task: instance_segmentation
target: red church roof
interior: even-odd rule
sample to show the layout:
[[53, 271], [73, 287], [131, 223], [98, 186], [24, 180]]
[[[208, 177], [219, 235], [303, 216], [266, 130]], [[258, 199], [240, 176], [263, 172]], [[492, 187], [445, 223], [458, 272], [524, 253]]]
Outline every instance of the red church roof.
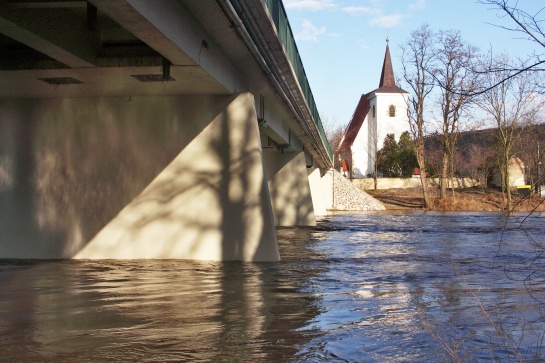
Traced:
[[369, 94], [364, 94], [366, 95], [362, 95], [354, 113], [350, 122], [348, 126], [337, 150], [339, 152], [343, 152], [349, 149], [352, 145], [363, 123], [365, 118], [369, 112], [370, 106], [367, 98]]

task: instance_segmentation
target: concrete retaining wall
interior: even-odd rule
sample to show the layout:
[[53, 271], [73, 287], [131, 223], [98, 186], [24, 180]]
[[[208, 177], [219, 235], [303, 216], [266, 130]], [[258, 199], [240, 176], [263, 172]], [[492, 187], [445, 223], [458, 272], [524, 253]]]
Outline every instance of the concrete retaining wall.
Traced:
[[[413, 188], [421, 186], [421, 181], [419, 177], [415, 177], [411, 178], [377, 178], [377, 189], [406, 188]], [[454, 188], [466, 188], [480, 186], [481, 184], [478, 179], [468, 178], [454, 178]], [[373, 178], [363, 178], [359, 179], [353, 179], [352, 182], [355, 186], [363, 190], [374, 189], [374, 182]], [[440, 178], [427, 178], [429, 186], [440, 186]], [[450, 189], [450, 182], [449, 187]]]

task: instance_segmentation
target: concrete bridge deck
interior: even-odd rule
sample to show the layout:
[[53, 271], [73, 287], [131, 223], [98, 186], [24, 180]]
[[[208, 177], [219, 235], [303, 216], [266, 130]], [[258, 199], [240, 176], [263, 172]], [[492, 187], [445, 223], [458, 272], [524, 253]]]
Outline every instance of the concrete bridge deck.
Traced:
[[163, 258], [270, 261], [279, 259], [274, 225], [313, 225], [316, 214], [325, 212], [319, 179], [331, 165], [331, 155], [281, 1], [273, 0], [95, 0], [88, 1], [44, 0], [1, 0], [0, 5], [0, 195], [0, 258]]

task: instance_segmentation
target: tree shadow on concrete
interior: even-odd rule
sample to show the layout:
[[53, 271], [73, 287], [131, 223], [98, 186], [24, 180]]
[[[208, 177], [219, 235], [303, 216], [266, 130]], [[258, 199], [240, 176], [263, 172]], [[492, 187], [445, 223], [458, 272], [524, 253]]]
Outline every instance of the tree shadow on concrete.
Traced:
[[[35, 232], [22, 235], [4, 234], [2, 242], [3, 257], [57, 258], [74, 256], [111, 220], [174, 160], [177, 154], [186, 148], [232, 100], [222, 96], [152, 97], [126, 99], [72, 99], [30, 102], [22, 100], [14, 101], [11, 107], [20, 113], [13, 116], [15, 122], [0, 121], [3, 126], [26, 125], [15, 132], [21, 149], [0, 150], [5, 155], [24, 166], [24, 175], [17, 177], [13, 190], [1, 193], [3, 200], [12, 195], [14, 202], [2, 206], [2, 224], [7, 225], [14, 218], [24, 220], [25, 230]], [[225, 244], [234, 244], [236, 250], [240, 250], [246, 237], [232, 228], [238, 224], [243, 231], [257, 222], [244, 213], [244, 208], [255, 206], [265, 208], [258, 199], [244, 201], [236, 192], [246, 191], [251, 177], [243, 174], [249, 159], [261, 158], [258, 145], [248, 153], [234, 157], [227, 141], [233, 132], [224, 119], [221, 128], [207, 146], [215, 159], [224, 167], [220, 172], [210, 172], [193, 167], [201, 161], [195, 160], [179, 170], [172, 180], [182, 179], [189, 174], [195, 176], [189, 186], [183, 187], [177, 182], [165, 185], [163, 195], [155, 203], [166, 204], [181, 196], [186, 197], [206, 190], [213, 191], [224, 211], [220, 228]], [[181, 217], [171, 211], [156, 212], [136, 222], [135, 227], [140, 228], [154, 220]], [[205, 234], [211, 226], [202, 221], [193, 219], [187, 221]], [[14, 197], [20, 194], [30, 200], [23, 216], [16, 211], [22, 199]], [[246, 127], [239, 138], [241, 143], [252, 138], [252, 127]], [[251, 109], [246, 118], [255, 117]], [[31, 248], [17, 246], [24, 239], [23, 245]], [[184, 209], [183, 202], [177, 208]]]
[[[115, 243], [100, 243], [101, 254], [109, 256], [117, 250], [126, 248], [119, 258], [137, 258], [148, 257], [163, 258], [236, 259], [250, 260], [254, 258], [264, 259], [263, 255], [277, 250], [274, 230], [271, 223], [264, 223], [268, 200], [263, 179], [261, 152], [254, 106], [242, 105], [234, 97], [221, 102], [220, 113], [156, 176], [154, 180], [96, 236], [100, 239], [116, 239], [118, 232], [125, 234], [121, 239], [126, 246], [121, 247]], [[221, 240], [220, 246], [214, 247], [214, 240]], [[209, 252], [201, 250], [211, 248]], [[274, 248], [269, 245], [273, 242]], [[89, 256], [83, 253], [82, 257]]]

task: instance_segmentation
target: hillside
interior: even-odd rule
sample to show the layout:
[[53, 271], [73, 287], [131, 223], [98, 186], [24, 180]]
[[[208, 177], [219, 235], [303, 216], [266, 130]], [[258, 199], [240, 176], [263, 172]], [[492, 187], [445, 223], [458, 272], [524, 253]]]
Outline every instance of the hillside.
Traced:
[[[457, 143], [456, 167], [457, 173], [461, 176], [476, 177], [480, 170], [486, 170], [493, 171], [496, 167], [497, 133], [497, 129], [485, 129], [483, 130], [460, 132]], [[512, 151], [512, 155], [518, 157], [524, 162], [530, 177], [536, 173], [536, 163], [538, 160], [538, 145], [540, 145], [539, 160], [545, 162], [545, 123], [528, 127], [514, 143]], [[441, 135], [435, 134], [427, 137], [425, 145], [426, 151], [426, 155], [429, 165], [429, 170], [432, 175], [437, 173], [440, 169], [441, 161]], [[541, 169], [540, 175], [545, 175]]]

